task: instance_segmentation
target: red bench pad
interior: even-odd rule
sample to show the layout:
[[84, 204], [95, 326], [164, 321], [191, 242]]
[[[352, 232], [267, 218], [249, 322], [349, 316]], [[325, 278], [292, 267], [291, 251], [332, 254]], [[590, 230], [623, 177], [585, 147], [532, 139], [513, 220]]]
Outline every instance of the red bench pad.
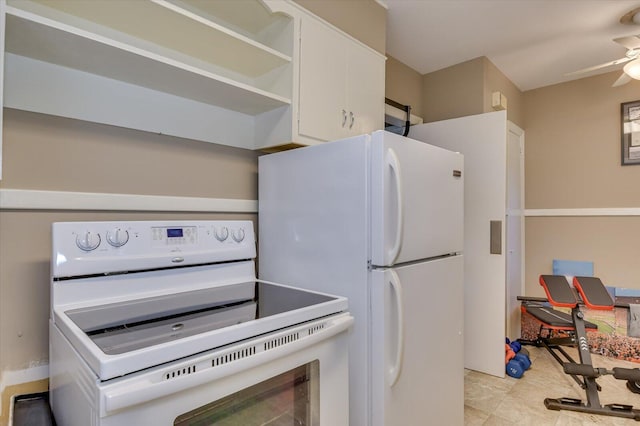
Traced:
[[577, 305], [578, 301], [575, 293], [564, 276], [560, 275], [541, 275], [539, 281], [545, 292], [548, 300], [552, 305], [560, 307], [574, 308]]
[[595, 277], [580, 277], [576, 276], [573, 280], [573, 285], [578, 291], [584, 303], [589, 309], [602, 310], [612, 310], [614, 307], [614, 301], [604, 285], [600, 279]]

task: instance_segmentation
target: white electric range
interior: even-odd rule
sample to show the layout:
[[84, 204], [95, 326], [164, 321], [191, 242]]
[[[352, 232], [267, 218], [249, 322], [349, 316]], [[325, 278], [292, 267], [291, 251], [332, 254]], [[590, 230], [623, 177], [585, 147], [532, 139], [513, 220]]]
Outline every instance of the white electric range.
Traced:
[[344, 298], [255, 279], [255, 238], [251, 221], [156, 221], [152, 222], [70, 222], [53, 224], [50, 338], [50, 401], [57, 424], [67, 426], [143, 424], [166, 425], [257, 424], [348, 425], [348, 386], [346, 333], [353, 321]]

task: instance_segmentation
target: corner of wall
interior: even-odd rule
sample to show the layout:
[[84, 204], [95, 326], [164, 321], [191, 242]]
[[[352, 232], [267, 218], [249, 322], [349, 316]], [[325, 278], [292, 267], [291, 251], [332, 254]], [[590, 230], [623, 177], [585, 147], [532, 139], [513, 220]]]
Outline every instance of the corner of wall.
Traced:
[[423, 75], [423, 117], [425, 122], [430, 122], [459, 117], [478, 114], [483, 112], [484, 66], [482, 58], [477, 58], [462, 63]]
[[385, 81], [385, 96], [400, 103], [411, 106], [411, 113], [421, 117], [423, 112], [422, 100], [423, 84], [423, 79], [421, 74], [407, 65], [387, 54]]
[[523, 129], [525, 128], [525, 121], [523, 107], [523, 101], [524, 95], [516, 85], [505, 75], [486, 57], [482, 57], [483, 69], [483, 112], [491, 112], [495, 110], [492, 107], [492, 93], [498, 91], [502, 93], [507, 99], [507, 116], [509, 120]]

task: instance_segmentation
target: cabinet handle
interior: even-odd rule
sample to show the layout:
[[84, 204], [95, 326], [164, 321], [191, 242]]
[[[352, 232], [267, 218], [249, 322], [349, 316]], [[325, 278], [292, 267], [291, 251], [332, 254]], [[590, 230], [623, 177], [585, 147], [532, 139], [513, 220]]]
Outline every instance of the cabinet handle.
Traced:
[[350, 129], [353, 127], [355, 119], [355, 116], [353, 112], [349, 112], [350, 119], [350, 123], [349, 128]]
[[347, 115], [346, 110], [342, 109], [342, 127], [344, 127], [346, 123], [347, 119]]

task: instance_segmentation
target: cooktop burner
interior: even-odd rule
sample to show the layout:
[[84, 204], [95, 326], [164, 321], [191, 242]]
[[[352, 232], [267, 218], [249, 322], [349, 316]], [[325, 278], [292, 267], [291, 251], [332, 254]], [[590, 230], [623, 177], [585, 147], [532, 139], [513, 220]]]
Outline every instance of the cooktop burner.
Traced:
[[121, 354], [198, 334], [301, 309], [337, 299], [333, 297], [288, 287], [261, 282], [249, 282], [181, 293], [160, 296], [66, 311], [65, 314], [107, 355]]

